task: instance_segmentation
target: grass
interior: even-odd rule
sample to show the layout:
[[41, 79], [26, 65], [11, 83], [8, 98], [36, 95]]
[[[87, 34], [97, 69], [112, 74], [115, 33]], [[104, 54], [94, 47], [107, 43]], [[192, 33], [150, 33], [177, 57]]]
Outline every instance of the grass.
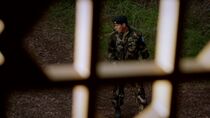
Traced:
[[[57, 1], [50, 7], [48, 12], [49, 14], [49, 24], [52, 28], [56, 26], [57, 26], [61, 27], [58, 29], [60, 29], [67, 33], [70, 33], [71, 37], [74, 33], [75, 19], [75, 2], [71, 0], [60, 0], [58, 1]], [[56, 24], [58, 25], [55, 25]]]
[[134, 27], [141, 32], [142, 32], [145, 39], [145, 41], [150, 51], [151, 55], [150, 59], [151, 58], [154, 58], [154, 51], [155, 39], [157, 22], [158, 12], [158, 5], [154, 3], [146, 7], [145, 6], [144, 4], [139, 4], [133, 0], [110, 0], [103, 2], [102, 7], [101, 21], [100, 32], [99, 41], [100, 39], [100, 58], [102, 59], [106, 57], [107, 49], [107, 42], [109, 35], [109, 34], [112, 30], [112, 25], [111, 20], [113, 16], [120, 15], [124, 15], [128, 17], [128, 21], [130, 26]]
[[185, 17], [184, 28], [183, 40], [183, 44], [182, 57], [195, 57], [202, 49], [209, 40], [210, 34], [210, 19], [209, 8], [210, 2], [209, 2], [206, 0], [200, 2], [193, 0], [195, 1], [191, 1], [189, 6], [186, 8], [188, 8], [187, 13]]
[[[99, 47], [100, 47], [99, 51], [99, 55], [100, 59], [104, 60], [106, 56], [107, 50], [107, 40], [111, 31], [112, 33], [112, 25], [111, 20], [113, 16], [119, 15], [123, 15], [128, 16], [129, 24], [139, 30], [143, 34], [146, 43], [149, 49], [151, 56], [150, 58], [153, 59], [154, 57], [154, 52], [156, 41], [156, 33], [158, 14], [158, 3], [154, 0], [149, 1], [145, 0], [107, 0], [102, 2], [101, 11], [100, 24], [100, 31], [99, 38], [100, 42]], [[192, 57], [196, 56], [209, 40], [210, 34], [209, 30], [210, 28], [210, 17], [208, 7], [208, 3], [210, 6], [209, 0], [204, 0], [200, 2], [196, 1], [192, 1], [189, 8], [188, 13], [186, 16], [186, 21], [184, 24], [184, 35], [183, 44], [182, 57]], [[75, 5], [74, 1], [68, 0], [61, 0], [51, 7], [49, 11], [49, 16], [50, 16], [49, 20], [53, 20], [53, 23], [57, 22], [57, 23], [61, 24], [61, 28], [66, 32], [70, 33], [70, 37], [74, 34], [75, 16]]]
[[202, 49], [209, 40], [208, 39], [206, 36], [201, 34], [202, 33], [196, 30], [198, 29], [186, 29], [184, 34], [183, 47], [182, 53], [182, 57], [195, 57]]

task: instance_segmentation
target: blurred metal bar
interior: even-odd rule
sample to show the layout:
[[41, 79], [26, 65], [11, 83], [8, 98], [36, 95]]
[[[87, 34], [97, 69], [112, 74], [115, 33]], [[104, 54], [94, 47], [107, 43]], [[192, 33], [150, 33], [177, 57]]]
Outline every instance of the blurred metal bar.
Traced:
[[[0, 65], [2, 65], [4, 63], [5, 59], [2, 53], [1, 52], [0, 50]], [[4, 27], [5, 27], [3, 22], [0, 18], [0, 35], [4, 29]]]
[[143, 61], [140, 63], [136, 61], [126, 61], [126, 62], [114, 64], [112, 64], [104, 62], [98, 63], [97, 68], [97, 73], [101, 80], [102, 79], [106, 79], [113, 78], [120, 79], [121, 77], [125, 77], [148, 76], [153, 76], [164, 75], [166, 74], [158, 65], [153, 62], [155, 61]]
[[83, 85], [76, 85], [73, 89], [73, 98], [72, 113], [72, 118], [88, 118], [88, 103], [89, 95], [89, 91], [87, 87]]
[[141, 112], [134, 117], [135, 118], [168, 118], [170, 115], [171, 100], [172, 94], [172, 84], [167, 80], [158, 80], [153, 83], [152, 94], [152, 103]]
[[92, 32], [92, 27], [93, 9], [93, 4], [91, 0], [77, 0], [76, 3], [76, 19], [75, 34], [74, 57], [73, 61], [74, 61], [73, 65], [76, 70], [80, 75], [81, 77], [86, 78], [90, 75], [90, 68], [91, 54], [91, 50]]
[[210, 42], [208, 42], [206, 46], [201, 51], [197, 56], [196, 58], [186, 58], [181, 60], [180, 63], [180, 69], [182, 72], [183, 73], [197, 73], [210, 72], [210, 60], [209, 62], [210, 56]]
[[155, 52], [156, 50], [155, 57], [155, 63], [161, 67], [166, 73], [171, 73], [174, 71], [175, 55], [177, 35], [178, 26], [179, 12], [179, 0], [161, 0], [160, 2], [159, 11], [159, 15], [157, 31], [157, 40], [156, 47]]
[[54, 64], [52, 65], [47, 65], [44, 69], [44, 71], [50, 80], [55, 81], [60, 81], [75, 80], [80, 80], [85, 79], [80, 76], [80, 75], [75, 69], [72, 65], [73, 64], [58, 64], [54, 65]]

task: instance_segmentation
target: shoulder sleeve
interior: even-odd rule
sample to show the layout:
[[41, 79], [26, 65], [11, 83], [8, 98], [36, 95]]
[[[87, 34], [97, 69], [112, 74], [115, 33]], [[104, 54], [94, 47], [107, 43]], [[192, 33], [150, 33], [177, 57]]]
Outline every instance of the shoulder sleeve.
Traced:
[[109, 61], [113, 61], [116, 57], [115, 58], [116, 45], [115, 46], [116, 41], [115, 43], [114, 33], [112, 33], [109, 38], [108, 41], [108, 53], [107, 57]]
[[139, 54], [142, 58], [143, 59], [147, 59], [149, 56], [149, 52], [145, 43], [144, 38], [142, 34], [139, 34], [138, 37], [138, 42], [139, 50]]

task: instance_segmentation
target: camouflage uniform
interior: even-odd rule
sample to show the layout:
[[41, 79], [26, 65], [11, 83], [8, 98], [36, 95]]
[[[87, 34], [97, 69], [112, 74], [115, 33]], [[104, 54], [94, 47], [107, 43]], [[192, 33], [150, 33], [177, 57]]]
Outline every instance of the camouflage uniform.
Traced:
[[[131, 60], [136, 60], [147, 59], [149, 56], [149, 54], [143, 39], [142, 34], [136, 31], [128, 26], [128, 31], [124, 33], [119, 33], [116, 31], [115, 31], [111, 34], [108, 46], [108, 60], [112, 63], [116, 63], [120, 61]], [[123, 103], [124, 93], [124, 85], [120, 84], [116, 85], [113, 91], [113, 98], [112, 102], [117, 112], [120, 112], [120, 107]], [[138, 91], [137, 96], [139, 103], [142, 106], [146, 105], [146, 101], [142, 101], [141, 98], [143, 97], [144, 100], [146, 100], [145, 97], [145, 93], [142, 84], [138, 84]]]
[[144, 40], [141, 34], [141, 33], [136, 32], [134, 29], [130, 28], [129, 29], [127, 32], [123, 33], [113, 32], [110, 37], [110, 40], [108, 46], [108, 57], [109, 61], [113, 62], [128, 60], [135, 60], [146, 59], [150, 56], [149, 55], [148, 51], [144, 42]]

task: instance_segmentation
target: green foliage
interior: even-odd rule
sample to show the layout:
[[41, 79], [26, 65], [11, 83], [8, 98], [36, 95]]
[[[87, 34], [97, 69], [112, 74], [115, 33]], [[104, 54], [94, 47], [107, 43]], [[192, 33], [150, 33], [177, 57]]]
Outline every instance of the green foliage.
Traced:
[[[150, 58], [153, 59], [154, 57], [154, 52], [156, 40], [156, 33], [158, 14], [158, 0], [148, 0], [150, 1], [144, 0], [107, 0], [103, 2], [101, 8], [102, 8], [101, 12], [100, 23], [100, 32], [98, 36], [100, 41], [99, 58], [104, 61], [107, 51], [107, 42], [109, 35], [112, 31], [112, 25], [111, 20], [113, 16], [120, 15], [124, 15], [128, 17], [129, 24], [139, 30], [143, 34], [146, 43], [150, 52], [151, 56]], [[210, 3], [209, 0], [204, 0], [200, 1], [194, 0], [190, 2], [188, 8], [187, 6], [188, 11], [186, 15], [186, 19], [184, 23], [184, 32], [183, 37], [184, 35], [182, 55], [184, 57], [192, 57], [197, 55], [198, 53], [205, 45], [209, 41], [210, 33], [210, 18], [209, 7]], [[51, 30], [58, 27], [54, 24], [59, 24], [59, 30], [64, 30], [62, 31], [69, 33], [70, 31], [70, 36], [72, 36], [74, 32], [75, 18], [75, 1], [69, 0], [60, 0], [50, 7], [49, 12], [49, 20], [48, 24]]]
[[206, 36], [201, 34], [201, 31], [197, 30], [199, 29], [193, 28], [191, 29], [186, 29], [184, 33], [183, 48], [182, 53], [182, 57], [195, 57], [202, 49], [209, 40], [207, 36], [206, 38]]
[[55, 1], [55, 3], [50, 7], [48, 13], [49, 13], [48, 17], [49, 15], [49, 24], [53, 29], [53, 26], [55, 30], [57, 28], [64, 31], [65, 32], [69, 32], [74, 33], [75, 19], [75, 2], [71, 0], [58, 0], [60, 1]]
[[102, 8], [101, 20], [100, 33], [100, 37], [99, 35], [100, 41], [100, 51], [101, 59], [105, 58], [107, 51], [107, 43], [108, 37], [110, 32], [112, 32], [112, 26], [111, 19], [115, 16], [119, 15], [123, 15], [127, 16], [129, 24], [130, 25], [133, 27], [134, 27], [141, 32], [142, 32], [146, 42], [149, 50], [151, 54], [151, 57], [149, 58], [154, 58], [154, 54], [155, 38], [157, 22], [158, 12], [158, 5], [154, 2], [148, 5], [147, 3], [147, 6], [145, 1], [144, 4], [140, 4], [137, 2], [133, 0], [108, 0], [104, 2], [103, 1]]
[[[157, 23], [158, 13], [158, 5], [156, 0], [149, 1], [145, 0], [108, 0], [104, 2], [103, 3], [102, 8], [103, 8], [101, 16], [101, 24], [100, 29], [101, 33], [99, 38], [101, 43], [100, 45], [101, 49], [100, 50], [101, 54], [105, 54], [101, 56], [107, 55], [106, 54], [107, 49], [107, 45], [108, 33], [111, 32], [111, 19], [113, 16], [120, 15], [124, 15], [128, 17], [129, 23], [132, 27], [133, 26], [142, 32], [145, 38], [148, 47], [151, 54], [151, 59], [155, 58], [154, 57], [154, 54]], [[210, 4], [209, 0], [203, 0], [201, 1], [193, 0], [189, 2], [189, 6], [186, 7], [187, 11], [184, 24], [184, 32], [183, 47], [181, 56], [184, 57], [195, 57], [201, 50], [209, 40], [210, 34], [210, 17], [209, 8]]]
[[208, 0], [198, 1], [194, 0], [190, 2], [188, 7], [187, 8], [187, 14], [185, 15], [184, 30], [183, 48], [182, 53], [182, 57], [195, 57], [202, 49], [209, 40], [210, 34], [210, 18], [209, 7], [210, 3]]

